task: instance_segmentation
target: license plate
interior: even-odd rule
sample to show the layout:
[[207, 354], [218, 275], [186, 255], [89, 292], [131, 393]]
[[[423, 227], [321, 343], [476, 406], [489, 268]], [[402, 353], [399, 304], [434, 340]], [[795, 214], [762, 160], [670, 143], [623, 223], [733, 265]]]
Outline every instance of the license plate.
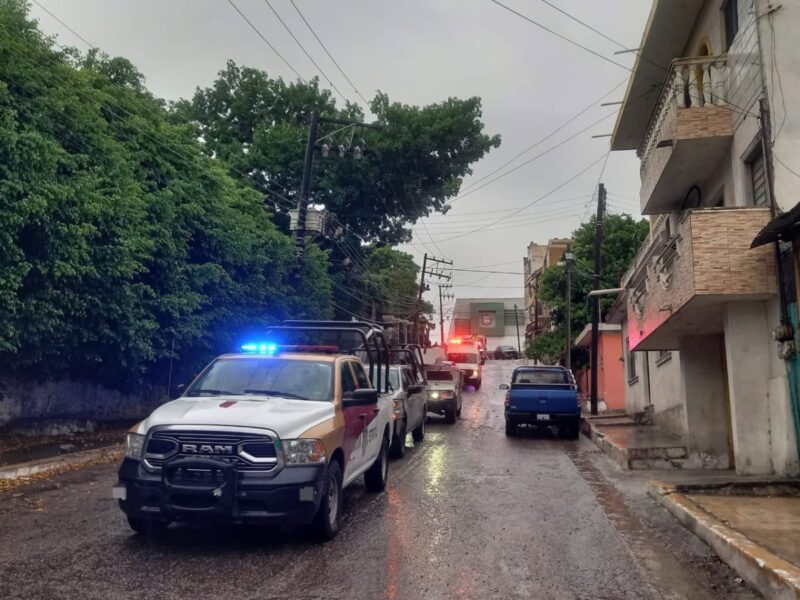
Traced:
[[545, 421], [550, 420], [550, 415], [548, 414], [537, 414], [537, 420]]

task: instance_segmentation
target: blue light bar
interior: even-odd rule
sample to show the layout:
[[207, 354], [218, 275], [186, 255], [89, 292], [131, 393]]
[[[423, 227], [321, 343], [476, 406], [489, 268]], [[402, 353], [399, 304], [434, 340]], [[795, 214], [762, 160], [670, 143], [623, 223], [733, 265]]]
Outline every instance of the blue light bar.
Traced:
[[271, 355], [276, 353], [277, 349], [277, 345], [273, 343], [249, 343], [241, 346], [240, 348], [243, 353], [268, 354]]

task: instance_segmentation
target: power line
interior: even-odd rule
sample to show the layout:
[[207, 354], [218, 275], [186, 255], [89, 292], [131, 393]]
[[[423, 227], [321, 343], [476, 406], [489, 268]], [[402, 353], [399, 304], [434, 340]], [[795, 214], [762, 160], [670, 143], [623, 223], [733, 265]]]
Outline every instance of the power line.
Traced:
[[[548, 192], [529, 203], [506, 216], [500, 217], [485, 227], [490, 227], [516, 215], [536, 204], [540, 201], [550, 196], [588, 171], [592, 167], [601, 161], [604, 157], [607, 158], [607, 153], [593, 161], [587, 166]], [[485, 228], [479, 227], [465, 233], [445, 238], [438, 241], [447, 241], [475, 233]]]
[[616, 85], [607, 92], [589, 104], [549, 133], [521, 151], [502, 165], [466, 186], [461, 190], [464, 192], [503, 169], [512, 163], [518, 158], [539, 145], [557, 133], [591, 109], [624, 84], [626, 83], [627, 78]]
[[32, 2], [54, 19], [65, 28], [91, 48], [96, 48], [97, 46], [89, 41], [68, 25], [37, 0], [32, 0]]
[[451, 271], [462, 272], [487, 273], [495, 274], [514, 275], [525, 275], [521, 272], [511, 272], [491, 270], [466, 269], [453, 268], [452, 267]]
[[299, 78], [301, 82], [306, 83], [306, 81], [300, 74], [280, 53], [273, 45], [236, 5], [232, 0], [226, 0], [230, 5], [271, 50], [275, 53], [288, 68]]
[[341, 92], [313, 58], [300, 41], [273, 6], [269, 0], [263, 0], [271, 10], [284, 28], [300, 48], [309, 60], [317, 69], [323, 77], [327, 80], [329, 85], [347, 102], [350, 102], [345, 95]]
[[[547, 27], [527, 16], [517, 11], [497, 0], [489, 0], [492, 2], [526, 21], [571, 44], [607, 62], [623, 69], [635, 75], [636, 70], [615, 61]], [[756, 117], [758, 116], [749, 110], [741, 107], [724, 98], [719, 97], [730, 107], [740, 113]], [[647, 77], [659, 85], [659, 89], [664, 88], [664, 83], [663, 79], [656, 79], [655, 77], [644, 74]], [[668, 72], [668, 69], [649, 60], [642, 56], [637, 54], [641, 58]], [[642, 95], [647, 95], [649, 91]]]
[[327, 55], [347, 82], [349, 83], [358, 97], [369, 107], [369, 103], [360, 92], [348, 75], [345, 72], [322, 41], [294, 1], [295, 0], [290, 0], [291, 4]]
[[634, 72], [632, 69], [605, 56], [547, 27], [525, 15], [502, 3], [497, 0], [490, 0], [490, 1], [521, 18], [570, 44], [575, 46], [607, 62], [631, 72]]
[[591, 128], [614, 115], [616, 112], [612, 112], [595, 121], [567, 138], [543, 151], [509, 170], [486, 182], [456, 197], [449, 201], [450, 204], [484, 188], [516, 171], [558, 148], [582, 134]]

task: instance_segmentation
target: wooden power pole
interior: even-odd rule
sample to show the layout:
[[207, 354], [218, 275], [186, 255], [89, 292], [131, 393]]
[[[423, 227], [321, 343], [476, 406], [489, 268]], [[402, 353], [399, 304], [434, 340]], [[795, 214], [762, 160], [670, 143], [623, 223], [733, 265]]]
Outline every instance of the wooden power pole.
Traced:
[[[598, 384], [599, 378], [598, 365], [600, 306], [600, 296], [593, 295], [591, 336], [591, 392], [590, 409], [592, 415], [598, 415]], [[606, 196], [606, 190], [604, 184], [600, 182], [598, 190], [596, 225], [594, 244], [594, 259], [593, 290], [601, 290], [601, 249], [603, 240]]]

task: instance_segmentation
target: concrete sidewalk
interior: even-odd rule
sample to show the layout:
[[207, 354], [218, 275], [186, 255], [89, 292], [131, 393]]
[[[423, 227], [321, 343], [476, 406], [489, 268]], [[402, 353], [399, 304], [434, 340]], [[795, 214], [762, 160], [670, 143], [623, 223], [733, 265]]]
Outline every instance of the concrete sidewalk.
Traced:
[[608, 414], [610, 415], [583, 416], [583, 431], [597, 446], [623, 469], [634, 469], [638, 470], [683, 468], [687, 457], [687, 447], [683, 439], [654, 425], [641, 425], [636, 423], [627, 415]]
[[672, 513], [680, 522], [704, 541], [747, 582], [769, 598], [800, 598], [800, 482], [793, 481], [727, 477], [695, 479], [691, 484], [651, 481], [648, 486], [649, 494]]

